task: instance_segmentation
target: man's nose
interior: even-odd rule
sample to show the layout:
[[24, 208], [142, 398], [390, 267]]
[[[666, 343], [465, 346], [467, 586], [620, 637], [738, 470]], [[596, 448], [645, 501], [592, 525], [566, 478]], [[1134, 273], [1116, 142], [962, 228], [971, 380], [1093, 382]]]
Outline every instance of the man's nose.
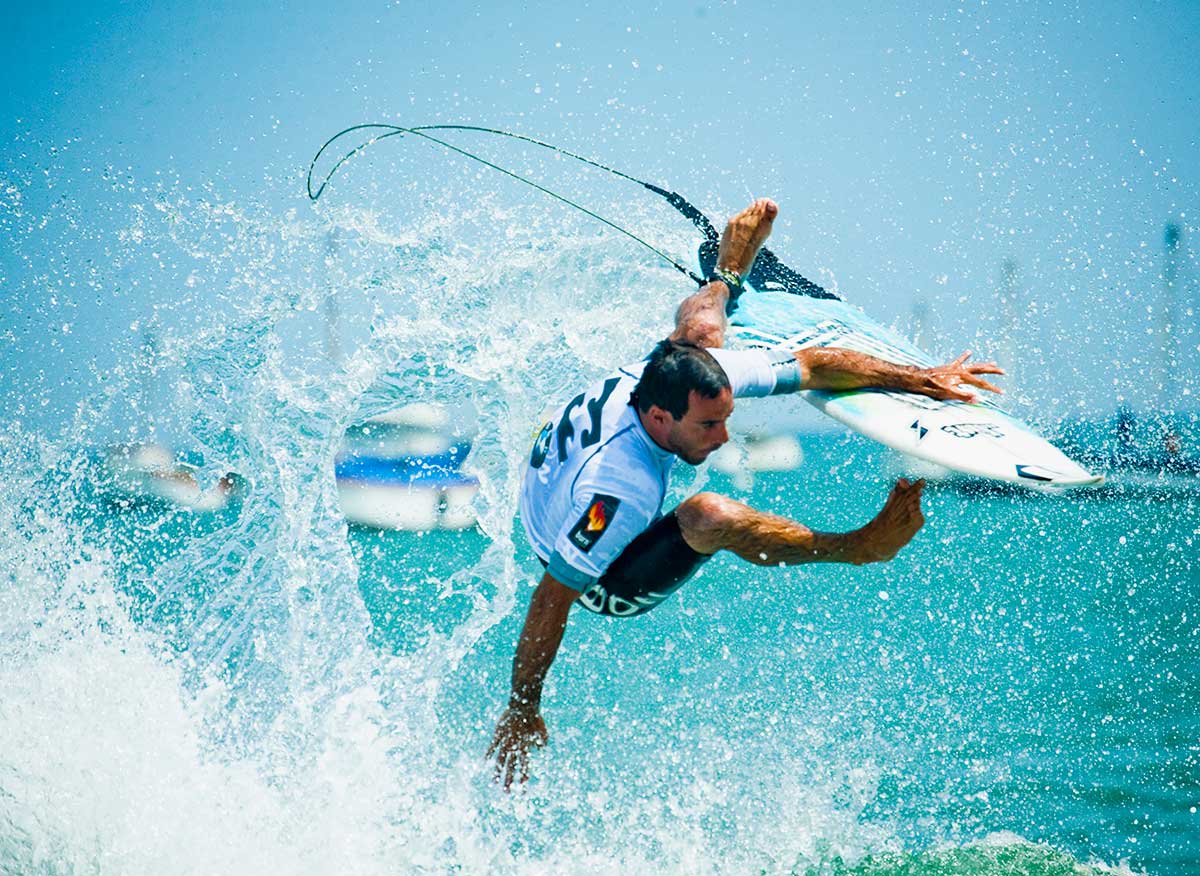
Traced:
[[717, 437], [721, 445], [729, 441], [729, 436], [726, 425], [723, 423], [717, 427]]

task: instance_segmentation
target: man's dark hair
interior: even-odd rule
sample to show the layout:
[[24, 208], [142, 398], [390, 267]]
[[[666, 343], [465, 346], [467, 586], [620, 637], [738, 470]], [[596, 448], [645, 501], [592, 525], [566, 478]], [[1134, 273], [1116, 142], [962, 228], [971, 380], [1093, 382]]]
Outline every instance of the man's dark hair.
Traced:
[[705, 398], [716, 398], [722, 391], [730, 389], [728, 377], [717, 361], [704, 349], [691, 343], [666, 339], [658, 343], [648, 358], [644, 371], [631, 397], [631, 402], [642, 412], [647, 412], [655, 405], [667, 411], [677, 420], [683, 417], [688, 409], [689, 395], [693, 390]]

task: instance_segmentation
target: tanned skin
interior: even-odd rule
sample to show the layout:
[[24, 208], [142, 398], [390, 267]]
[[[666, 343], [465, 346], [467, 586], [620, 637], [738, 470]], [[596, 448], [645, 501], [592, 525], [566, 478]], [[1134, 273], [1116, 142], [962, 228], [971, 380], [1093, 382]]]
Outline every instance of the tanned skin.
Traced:
[[[709, 555], [726, 549], [752, 564], [770, 566], [832, 561], [855, 565], [891, 561], [925, 524], [920, 503], [924, 482], [899, 479], [876, 517], [858, 529], [844, 533], [821, 533], [786, 518], [757, 511], [742, 503], [716, 493], [698, 493], [675, 509], [683, 538], [697, 552]], [[495, 759], [496, 778], [506, 788], [528, 779], [528, 752], [547, 743], [548, 733], [540, 711], [542, 684], [562, 642], [571, 606], [580, 594], [546, 572], [534, 592], [514, 658], [508, 706], [500, 720], [487, 756]], [[801, 388], [839, 390], [873, 387], [916, 393], [938, 399], [974, 401], [977, 396], [969, 387], [1002, 392], [980, 375], [1004, 374], [994, 363], [967, 363], [969, 351], [946, 365], [925, 369], [898, 365], [843, 348], [804, 349], [795, 354], [802, 373]], [[678, 419], [657, 405], [638, 413], [643, 427], [658, 445], [696, 466], [728, 440], [727, 421], [733, 410], [733, 397], [727, 389], [712, 399], [690, 392], [688, 410]], [[770, 231], [779, 209], [770, 199], [759, 199], [729, 221], [721, 238], [717, 266], [745, 277]], [[730, 292], [723, 281], [710, 282], [682, 302], [676, 313], [676, 327], [670, 338], [710, 348], [723, 346], [727, 325], [725, 309]]]

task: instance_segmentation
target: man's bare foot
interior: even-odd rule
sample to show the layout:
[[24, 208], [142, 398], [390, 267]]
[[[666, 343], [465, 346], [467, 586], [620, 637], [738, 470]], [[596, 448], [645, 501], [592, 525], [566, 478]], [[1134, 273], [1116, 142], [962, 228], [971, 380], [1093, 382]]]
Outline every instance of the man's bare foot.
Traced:
[[730, 219], [723, 232], [718, 251], [718, 267], [738, 274], [743, 277], [747, 276], [760, 249], [771, 232], [772, 224], [778, 213], [778, 205], [768, 198], [760, 198]]

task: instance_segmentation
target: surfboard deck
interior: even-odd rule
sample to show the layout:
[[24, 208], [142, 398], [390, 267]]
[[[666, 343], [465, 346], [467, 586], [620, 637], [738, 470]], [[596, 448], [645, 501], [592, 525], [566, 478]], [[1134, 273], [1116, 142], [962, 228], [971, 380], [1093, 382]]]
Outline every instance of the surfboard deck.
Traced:
[[[898, 451], [962, 473], [1029, 486], [1064, 487], [1100, 485], [1105, 477], [1086, 471], [1024, 423], [989, 400], [972, 403], [941, 401], [915, 394], [880, 390], [859, 390], [839, 392], [809, 390], [800, 394], [819, 410], [852, 429]], [[787, 291], [747, 289], [730, 321], [730, 345], [734, 347], [797, 350], [809, 347], [840, 346], [899, 364], [928, 368], [941, 363], [892, 330], [870, 319], [862, 310], [836, 298], [813, 298]]]

